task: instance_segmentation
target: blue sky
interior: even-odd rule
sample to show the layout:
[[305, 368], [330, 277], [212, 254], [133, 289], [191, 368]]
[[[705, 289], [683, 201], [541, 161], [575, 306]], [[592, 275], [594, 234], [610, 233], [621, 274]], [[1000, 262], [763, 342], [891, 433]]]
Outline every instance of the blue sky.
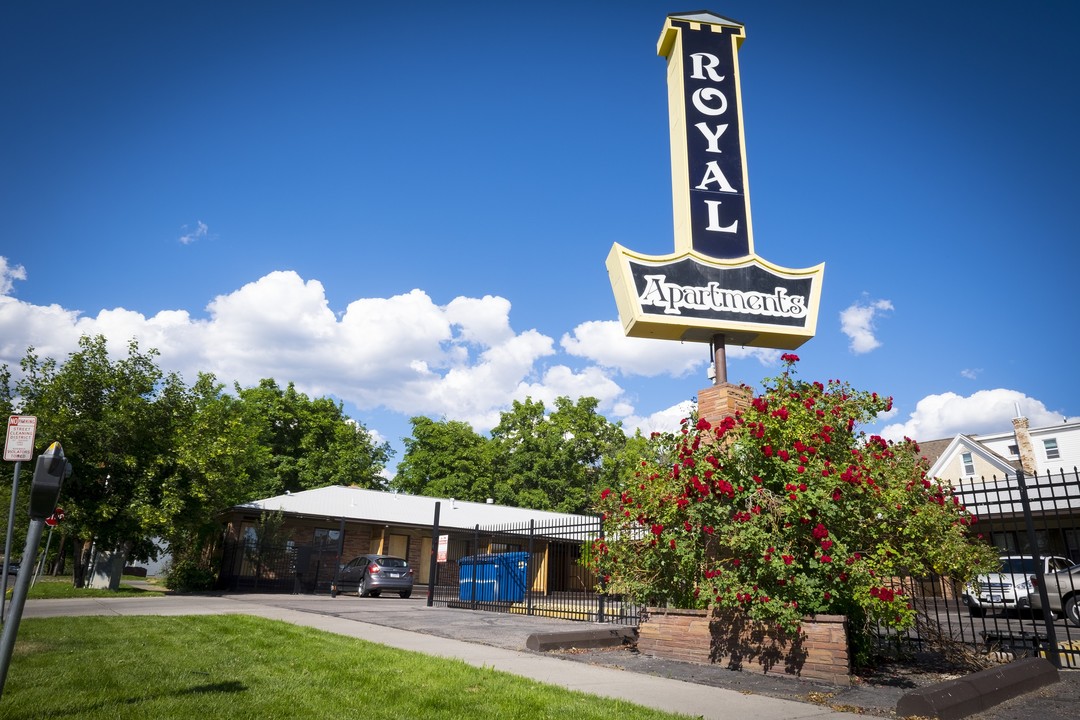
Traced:
[[[347, 412], [399, 450], [413, 415], [465, 420], [486, 432], [514, 399], [597, 396], [606, 415], [630, 428], [672, 427], [707, 380], [708, 346], [623, 338], [604, 262], [612, 243], [655, 256], [673, 252], [665, 64], [654, 48], [667, 13], [695, 9], [658, 2], [435, 3], [339, 2], [43, 2], [0, 7], [0, 56], [5, 104], [0, 120], [0, 362], [15, 367], [30, 344], [42, 355], [65, 358], [81, 334], [104, 333], [119, 354], [132, 336], [161, 352], [160, 364], [192, 381], [201, 369], [248, 386], [265, 376], [344, 401]], [[1007, 430], [1017, 402], [1036, 427], [1080, 416], [1080, 389], [1076, 380], [1076, 182], [1080, 4], [1061, 1], [1017, 5], [1000, 2], [731, 2], [705, 8], [746, 24], [740, 59], [750, 196], [757, 254], [787, 268], [826, 264], [817, 336], [798, 350], [802, 378], [842, 378], [895, 398], [894, 412], [873, 428], [893, 437], [935, 438]], [[754, 385], [777, 372], [779, 352], [729, 348], [729, 380]]]

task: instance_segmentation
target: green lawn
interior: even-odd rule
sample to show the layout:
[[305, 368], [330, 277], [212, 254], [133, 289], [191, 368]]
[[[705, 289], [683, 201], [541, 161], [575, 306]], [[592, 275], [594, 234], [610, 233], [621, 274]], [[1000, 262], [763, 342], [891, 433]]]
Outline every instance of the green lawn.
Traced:
[[637, 720], [683, 717], [570, 691], [503, 673], [279, 622], [239, 615], [217, 616], [53, 618], [22, 620], [0, 708], [1, 718], [211, 720], [326, 718], [486, 720], [493, 718], [572, 720], [632, 717]]
[[[114, 591], [88, 588], [74, 589], [71, 576], [61, 576], [57, 577], [43, 576], [29, 589], [27, 599], [34, 599], [109, 597], [158, 596], [164, 595], [162, 591], [140, 587], [135, 587], [129, 584], [131, 580], [139, 580], [143, 579], [129, 576], [122, 577], [120, 588]], [[9, 600], [14, 583], [10, 582], [8, 588]]]

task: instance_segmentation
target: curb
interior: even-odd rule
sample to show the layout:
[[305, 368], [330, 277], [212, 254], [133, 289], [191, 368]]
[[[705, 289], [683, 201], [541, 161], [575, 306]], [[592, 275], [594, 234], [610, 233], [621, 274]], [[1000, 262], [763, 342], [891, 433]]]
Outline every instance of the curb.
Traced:
[[535, 651], [546, 651], [576, 648], [582, 649], [595, 648], [615, 647], [635, 642], [636, 632], [634, 628], [628, 627], [614, 628], [534, 633], [527, 638], [526, 648]]
[[976, 672], [961, 679], [948, 681], [907, 693], [897, 703], [896, 714], [899, 719], [914, 716], [946, 720], [957, 720], [990, 708], [1007, 700], [1059, 681], [1059, 672], [1047, 659], [1034, 657], [1020, 660], [1001, 667]]

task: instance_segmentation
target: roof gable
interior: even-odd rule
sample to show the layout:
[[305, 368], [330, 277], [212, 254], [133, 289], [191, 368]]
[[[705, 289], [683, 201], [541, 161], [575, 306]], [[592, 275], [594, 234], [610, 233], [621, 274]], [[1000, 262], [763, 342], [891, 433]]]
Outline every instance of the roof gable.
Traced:
[[966, 451], [970, 451], [1001, 472], [1003, 477], [1016, 471], [1016, 466], [971, 437], [961, 434], [956, 436], [940, 454], [927, 473], [931, 477], [937, 477], [961, 454]]

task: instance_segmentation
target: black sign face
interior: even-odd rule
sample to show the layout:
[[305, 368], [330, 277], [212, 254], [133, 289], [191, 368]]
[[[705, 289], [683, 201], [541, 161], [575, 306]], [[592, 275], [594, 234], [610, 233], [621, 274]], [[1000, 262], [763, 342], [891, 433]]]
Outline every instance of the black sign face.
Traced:
[[724, 268], [703, 264], [691, 258], [661, 265], [648, 264], [630, 261], [629, 265], [641, 313], [647, 315], [725, 323], [743, 323], [764, 324], [794, 328], [806, 328], [813, 320], [809, 309], [813, 284], [812, 277], [787, 277], [776, 274], [758, 265]]
[[692, 250], [717, 259], [731, 259], [751, 255], [750, 223], [742, 142], [742, 123], [734, 38], [741, 35], [740, 28], [671, 21], [681, 29], [685, 125]]

